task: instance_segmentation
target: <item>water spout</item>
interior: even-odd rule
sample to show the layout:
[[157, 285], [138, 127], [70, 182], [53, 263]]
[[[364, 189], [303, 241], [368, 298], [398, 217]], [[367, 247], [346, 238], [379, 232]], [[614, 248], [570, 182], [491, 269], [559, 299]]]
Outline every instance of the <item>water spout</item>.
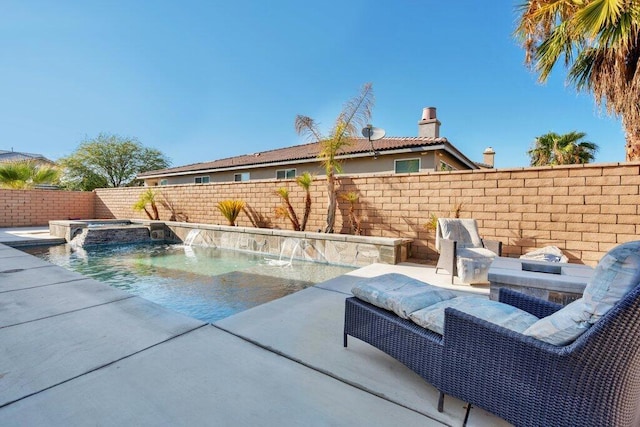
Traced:
[[[302, 240], [298, 239], [285, 239], [282, 245], [280, 253], [279, 259], [275, 260], [276, 259], [267, 259], [268, 264], [272, 266], [279, 266], [283, 267], [287, 266], [291, 266], [297, 249], [301, 248], [301, 244]], [[295, 242], [291, 251], [289, 258], [289, 260], [283, 259], [288, 246], [289, 246], [293, 243], [291, 242]], [[286, 244], [289, 243], [289, 245]]]
[[187, 235], [184, 241], [184, 246], [188, 247], [192, 246], [193, 243], [199, 234], [201, 230], [199, 229], [191, 229]]

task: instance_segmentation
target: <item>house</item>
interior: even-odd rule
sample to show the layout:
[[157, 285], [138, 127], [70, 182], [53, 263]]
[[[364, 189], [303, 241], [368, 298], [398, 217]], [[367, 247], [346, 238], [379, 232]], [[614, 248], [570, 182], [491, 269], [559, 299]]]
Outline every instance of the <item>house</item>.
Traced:
[[26, 161], [34, 161], [38, 163], [49, 165], [54, 165], [54, 162], [39, 154], [20, 152], [13, 151], [13, 149], [10, 151], [4, 150], [0, 150], [0, 163], [6, 163]]
[[[372, 141], [367, 138], [357, 138], [348, 146], [342, 150], [337, 158], [341, 161], [344, 174], [397, 173], [493, 168], [495, 152], [490, 147], [485, 150], [482, 164], [473, 162], [445, 138], [439, 135], [440, 122], [436, 116], [436, 109], [433, 107], [423, 108], [422, 118], [418, 123], [418, 137], [386, 137]], [[315, 142], [212, 161], [146, 172], [138, 174], [138, 178], [144, 181], [146, 186], [181, 184], [201, 184], [219, 182], [293, 178], [306, 171], [318, 176], [325, 173], [318, 159], [320, 143]]]

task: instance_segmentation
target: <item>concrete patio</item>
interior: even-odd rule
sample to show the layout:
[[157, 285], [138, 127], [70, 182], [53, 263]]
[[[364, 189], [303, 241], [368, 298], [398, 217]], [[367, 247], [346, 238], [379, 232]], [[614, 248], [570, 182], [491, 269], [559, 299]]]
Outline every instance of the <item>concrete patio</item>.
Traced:
[[[32, 233], [0, 229], [0, 426], [91, 425], [230, 425], [461, 426], [465, 403], [448, 396], [444, 413], [437, 413], [437, 391], [398, 361], [352, 337], [346, 350], [342, 345], [344, 301], [357, 281], [393, 271], [463, 292], [489, 295], [488, 287], [451, 286], [447, 275], [435, 275], [433, 268], [417, 264], [385, 265], [377, 263], [209, 325], [38, 259], [6, 245], [28, 244], [30, 239], [47, 239], [35, 229]], [[482, 410], [473, 407], [468, 424], [473, 427], [510, 425]]]

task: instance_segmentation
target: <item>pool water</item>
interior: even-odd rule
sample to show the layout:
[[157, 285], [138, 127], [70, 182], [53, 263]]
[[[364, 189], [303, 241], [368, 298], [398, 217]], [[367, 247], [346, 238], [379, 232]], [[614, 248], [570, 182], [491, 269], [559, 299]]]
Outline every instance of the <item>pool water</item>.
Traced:
[[300, 261], [280, 262], [276, 259], [267, 259], [262, 255], [215, 248], [162, 244], [130, 244], [97, 246], [85, 248], [72, 248], [68, 245], [24, 249], [25, 251], [55, 264], [80, 273], [192, 317], [208, 322], [212, 322], [349, 272], [355, 268]]

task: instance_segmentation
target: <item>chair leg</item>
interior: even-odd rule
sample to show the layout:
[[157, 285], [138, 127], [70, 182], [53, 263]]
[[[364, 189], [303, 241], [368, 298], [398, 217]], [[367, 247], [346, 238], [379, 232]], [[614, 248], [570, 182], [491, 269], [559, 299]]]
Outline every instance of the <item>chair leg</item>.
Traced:
[[462, 427], [466, 427], [467, 422], [470, 414], [470, 412], [472, 405], [469, 403], [467, 403], [466, 411], [464, 420], [462, 426]]
[[343, 333], [343, 347], [347, 348], [347, 343], [348, 335], [347, 333]]
[[444, 410], [444, 400], [445, 396], [444, 392], [440, 392], [438, 402], [438, 412], [442, 413]]

